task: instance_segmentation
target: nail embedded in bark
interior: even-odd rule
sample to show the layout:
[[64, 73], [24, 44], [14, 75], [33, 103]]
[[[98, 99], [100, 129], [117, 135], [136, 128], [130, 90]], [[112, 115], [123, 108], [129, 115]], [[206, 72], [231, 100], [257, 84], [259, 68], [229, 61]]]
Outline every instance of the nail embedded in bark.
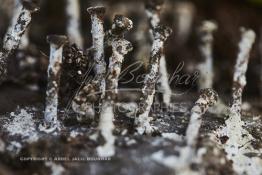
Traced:
[[92, 48], [94, 49], [94, 58], [93, 58], [95, 65], [94, 64], [95, 77], [94, 81], [96, 82], [98, 86], [98, 90], [101, 94], [101, 98], [103, 98], [105, 94], [105, 81], [106, 67], [106, 63], [104, 59], [104, 35], [103, 19], [105, 12], [105, 7], [99, 6], [95, 6], [97, 7], [91, 7], [87, 9], [88, 12], [91, 16], [92, 28], [91, 30], [93, 42]]
[[115, 104], [117, 99], [118, 89], [118, 82], [121, 71], [122, 63], [125, 55], [133, 49], [132, 44], [128, 41], [123, 38], [124, 33], [128, 31], [132, 28], [132, 21], [125, 17], [121, 15], [116, 15], [113, 22], [112, 29], [108, 32], [108, 36], [110, 36], [109, 42], [112, 47], [112, 55], [109, 59], [108, 74], [106, 83], [106, 87], [107, 91], [106, 92], [105, 99], [103, 100], [102, 111], [100, 115], [99, 130], [106, 142], [104, 145], [98, 147], [97, 150], [99, 156], [113, 156], [115, 153], [114, 142], [115, 144], [115, 137], [113, 136], [114, 124], [113, 122], [114, 116], [113, 108]]
[[[244, 88], [246, 84], [246, 72], [248, 67], [249, 57], [250, 52], [256, 36], [253, 30], [241, 28], [241, 40], [239, 43], [239, 51], [234, 69], [233, 81], [232, 94], [232, 99], [233, 101], [230, 107], [230, 111], [229, 118], [225, 122], [226, 126], [220, 129], [218, 133], [219, 136], [227, 136], [228, 139], [223, 145], [229, 159], [233, 161], [233, 167], [235, 171], [239, 174], [243, 174], [247, 173], [250, 174], [254, 174], [254, 167], [261, 166], [256, 162], [250, 159], [253, 159], [244, 155], [251, 152], [260, 154], [259, 150], [254, 149], [252, 145], [252, 141], [254, 140], [253, 136], [243, 127], [244, 123], [241, 118], [242, 95]], [[252, 166], [250, 166], [251, 160], [252, 162]], [[259, 170], [255, 172], [260, 172]]]
[[213, 46], [213, 33], [216, 29], [217, 31], [217, 25], [215, 22], [209, 21], [203, 21], [201, 25], [198, 30], [199, 38], [200, 36], [200, 47], [199, 47], [201, 54], [203, 58], [203, 62], [197, 66], [200, 72], [199, 83], [199, 89], [208, 88], [212, 88], [213, 84], [214, 75], [213, 64], [212, 48]]
[[106, 81], [107, 90], [109, 90], [107, 97], [108, 98], [109, 97], [114, 101], [116, 100], [118, 84], [118, 78], [119, 78], [123, 60], [125, 55], [133, 49], [132, 44], [128, 41], [124, 39], [123, 38], [125, 33], [129, 31], [133, 28], [133, 22], [128, 18], [122, 15], [115, 15], [112, 26], [111, 30], [107, 33], [110, 37], [111, 39], [110, 44], [112, 47], [112, 55], [109, 59], [108, 74], [107, 83]]
[[202, 121], [201, 117], [207, 111], [209, 107], [211, 107], [215, 105], [218, 99], [218, 96], [216, 92], [210, 88], [206, 89], [204, 89], [199, 92], [201, 93], [199, 98], [195, 103], [194, 107], [191, 110], [191, 115], [189, 124], [186, 131], [186, 137], [187, 145], [190, 146], [195, 146], [197, 142], [197, 138], [199, 133], [199, 131]]
[[[78, 120], [81, 121], [88, 119], [93, 119], [95, 115], [94, 107], [94, 103], [100, 99], [104, 99], [105, 91], [105, 83], [106, 67], [106, 63], [104, 59], [104, 36], [103, 19], [105, 12], [105, 8], [101, 6], [97, 6], [95, 7], [91, 7], [87, 9], [88, 12], [91, 16], [91, 21], [92, 25], [91, 30], [93, 43], [92, 48], [93, 55], [94, 67], [95, 76], [92, 81], [83, 87], [74, 98], [72, 105], [73, 110], [79, 114]], [[101, 95], [99, 99], [99, 94]]]
[[78, 47], [83, 48], [83, 42], [80, 29], [80, 9], [79, 0], [67, 0], [66, 12], [67, 14], [68, 19], [67, 26], [67, 33], [69, 40], [70, 43], [75, 43]]
[[234, 69], [233, 81], [232, 94], [232, 104], [230, 108], [230, 112], [229, 117], [226, 121], [227, 126], [231, 132], [227, 133], [230, 138], [232, 135], [236, 135], [232, 137], [236, 138], [241, 139], [241, 135], [240, 134], [242, 129], [243, 121], [241, 120], [241, 116], [242, 96], [243, 90], [246, 84], [246, 75], [245, 75], [247, 70], [249, 59], [249, 54], [251, 50], [253, 44], [255, 40], [255, 34], [253, 30], [247, 30], [243, 28], [241, 28], [241, 34], [242, 32], [241, 40], [239, 44], [239, 51]]
[[109, 60], [109, 66], [108, 71], [109, 71], [106, 83], [106, 89], [107, 89], [106, 93], [105, 98], [103, 101], [102, 110], [100, 116], [99, 126], [99, 130], [101, 134], [105, 140], [105, 144], [103, 146], [99, 146], [97, 149], [98, 155], [104, 157], [108, 156], [112, 156], [115, 154], [115, 150], [114, 146], [115, 138], [113, 135], [114, 126], [113, 122], [114, 114], [113, 110], [113, 106], [116, 101], [117, 96], [118, 80], [121, 70], [123, 60], [125, 55], [132, 50], [132, 46], [130, 42], [124, 39], [120, 39], [116, 38], [116, 39], [112, 41], [112, 55]]
[[[159, 78], [157, 86], [157, 90], [161, 92], [163, 96], [163, 100], [164, 104], [168, 105], [169, 104], [171, 99], [172, 91], [169, 84], [167, 68], [166, 63], [166, 59], [164, 54], [162, 51], [161, 55], [159, 73]], [[146, 0], [145, 6], [146, 10], [146, 13], [149, 21], [151, 37], [152, 41], [154, 39], [153, 36], [152, 32], [156, 26], [157, 27], [160, 23], [160, 13], [164, 0]]]
[[118, 93], [118, 84], [119, 78], [121, 71], [122, 63], [125, 55], [133, 49], [132, 44], [128, 41], [124, 39], [116, 39], [112, 41], [112, 55], [109, 59], [109, 63], [108, 70], [109, 71], [108, 76], [106, 83], [107, 91], [108, 89], [107, 95], [108, 93], [107, 98], [109, 98], [111, 100], [115, 101]]
[[148, 72], [145, 78], [144, 83], [142, 90], [142, 96], [140, 100], [139, 108], [137, 112], [137, 115], [135, 119], [135, 124], [137, 127], [137, 131], [140, 135], [144, 133], [148, 134], [152, 133], [153, 129], [150, 125], [149, 120], [149, 114], [151, 106], [153, 103], [153, 101], [155, 93], [155, 89], [156, 83], [159, 77], [159, 69], [161, 56], [163, 51], [164, 43], [172, 31], [170, 28], [163, 26], [159, 26], [154, 29], [153, 34], [154, 38], [151, 51], [149, 69], [148, 67]]
[[47, 40], [50, 44], [50, 56], [48, 70], [48, 75], [46, 95], [45, 119], [44, 128], [43, 126], [43, 131], [47, 132], [51, 132], [58, 128], [57, 114], [58, 108], [58, 96], [60, 80], [61, 68], [62, 60], [63, 46], [67, 41], [67, 37], [62, 35], [49, 35], [48, 37], [47, 35]]
[[241, 34], [242, 32], [241, 40], [239, 44], [239, 52], [234, 69], [233, 82], [233, 86], [232, 90], [233, 95], [232, 96], [233, 100], [231, 108], [231, 113], [236, 114], [240, 117], [242, 101], [242, 93], [244, 88], [246, 84], [246, 73], [248, 65], [249, 59], [249, 54], [251, 50], [253, 44], [255, 40], [255, 34], [253, 30], [247, 30], [243, 28], [241, 28]]
[[191, 171], [191, 170], [190, 166], [192, 162], [196, 157], [196, 152], [195, 154], [196, 148], [197, 140], [202, 121], [202, 117], [205, 113], [210, 107], [214, 106], [218, 99], [218, 95], [217, 94], [213, 89], [209, 88], [200, 91], [200, 96], [191, 110], [191, 115], [189, 123], [186, 132], [185, 140], [186, 139], [187, 146], [180, 149], [180, 157], [179, 157], [177, 162], [179, 162], [178, 164], [174, 165], [177, 174], [184, 174], [182, 173], [187, 172]]
[[7, 61], [8, 57], [14, 50], [18, 48], [21, 38], [26, 30], [28, 26], [31, 21], [31, 14], [39, 10], [39, 7], [33, 1], [27, 0], [23, 0], [22, 3], [23, 7], [18, 17], [16, 22], [11, 28], [6, 35], [4, 40], [3, 47], [3, 52], [0, 52], [0, 82], [4, 81], [6, 78], [7, 70]]

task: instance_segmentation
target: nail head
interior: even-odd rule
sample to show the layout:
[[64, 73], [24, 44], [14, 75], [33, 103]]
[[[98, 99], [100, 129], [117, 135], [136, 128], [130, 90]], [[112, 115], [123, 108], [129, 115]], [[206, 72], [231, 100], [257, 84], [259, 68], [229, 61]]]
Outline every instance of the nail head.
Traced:
[[57, 45], [59, 47], [68, 42], [68, 38], [64, 35], [48, 35], [47, 38], [47, 42], [50, 43]]

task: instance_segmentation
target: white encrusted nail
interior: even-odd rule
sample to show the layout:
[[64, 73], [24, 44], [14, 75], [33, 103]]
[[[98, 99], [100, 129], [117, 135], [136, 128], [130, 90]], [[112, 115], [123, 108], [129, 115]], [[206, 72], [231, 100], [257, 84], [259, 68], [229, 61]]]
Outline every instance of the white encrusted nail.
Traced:
[[203, 61], [198, 67], [200, 73], [199, 82], [199, 89], [210, 88], [212, 88], [213, 84], [214, 75], [213, 62], [213, 48], [212, 50], [213, 44], [213, 33], [216, 29], [217, 31], [217, 25], [215, 22], [211, 21], [203, 21], [201, 25], [198, 30], [199, 38], [200, 36], [200, 43], [199, 47], [201, 54], [203, 58]]
[[66, 36], [58, 35], [48, 35], [47, 40], [50, 44], [50, 56], [48, 70], [48, 81], [46, 93], [46, 97], [45, 118], [45, 124], [46, 128], [50, 128], [52, 131], [53, 127], [55, 130], [57, 126], [57, 122], [58, 102], [58, 96], [60, 81], [61, 67], [62, 61], [63, 45], [67, 42], [67, 38]]
[[256, 36], [253, 30], [247, 30], [243, 28], [241, 28], [241, 34], [242, 32], [241, 40], [239, 44], [239, 51], [234, 69], [233, 81], [232, 96], [233, 100], [231, 108], [231, 112], [234, 113], [238, 113], [238, 115], [240, 115], [242, 102], [242, 93], [244, 88], [246, 84], [246, 73], [248, 65], [249, 59], [249, 54], [251, 50], [253, 44], [255, 40], [255, 36]]
[[22, 3], [23, 7], [17, 19], [17, 21], [9, 32], [11, 32], [6, 34], [3, 46], [4, 47], [2, 48], [8, 52], [14, 51], [13, 50], [18, 48], [21, 38], [23, 35], [32, 19], [31, 14], [39, 10], [39, 7], [34, 3], [29, 0], [23, 0]]
[[23, 0], [22, 3], [23, 7], [20, 12], [20, 13], [17, 18], [15, 23], [13, 22], [5, 37], [4, 36], [3, 50], [0, 54], [0, 83], [6, 79], [7, 69], [7, 65], [8, 57], [14, 50], [18, 48], [19, 44], [20, 44], [21, 38], [25, 32], [28, 26], [31, 21], [31, 14], [39, 10], [39, 7], [34, 3], [29, 0]]
[[[163, 97], [163, 100], [164, 104], [168, 105], [169, 104], [171, 99], [172, 91], [169, 84], [167, 67], [166, 64], [166, 60], [165, 56], [163, 52], [161, 52], [161, 56], [159, 70], [159, 77], [157, 86], [157, 90], [161, 92]], [[152, 33], [155, 27], [157, 27], [160, 23], [160, 12], [164, 2], [163, 0], [147, 0], [145, 4], [147, 17], [148, 17], [150, 28], [150, 30], [152, 42], [154, 38]]]
[[95, 6], [97, 7], [91, 7], [87, 9], [87, 10], [91, 17], [92, 27], [91, 31], [92, 35], [93, 44], [92, 46], [94, 50], [94, 57], [93, 59], [95, 64], [94, 66], [95, 76], [95, 80], [98, 84], [98, 89], [101, 94], [101, 98], [103, 98], [105, 94], [105, 81], [106, 67], [106, 63], [104, 59], [104, 36], [105, 36], [103, 24], [103, 19], [105, 12], [105, 7], [99, 6]]
[[210, 89], [205, 89], [201, 90], [199, 99], [196, 101], [194, 106], [191, 110], [191, 114], [190, 121], [188, 127], [186, 131], [186, 137], [187, 145], [190, 146], [195, 146], [197, 142], [197, 136], [198, 138], [199, 131], [202, 121], [202, 116], [208, 109], [210, 107], [214, 106], [218, 99], [218, 97], [217, 93], [213, 90], [209, 88]]
[[107, 45], [111, 45], [113, 40], [117, 38], [123, 38], [125, 33], [129, 31], [133, 28], [133, 22], [128, 18], [122, 15], [115, 15], [111, 29], [107, 32], [105, 37], [106, 39], [106, 43]]
[[118, 79], [120, 75], [123, 60], [125, 55], [132, 50], [132, 46], [130, 42], [124, 39], [120, 38], [116, 38], [111, 42], [112, 48], [112, 55], [109, 59], [108, 76], [106, 82], [106, 90], [105, 99], [103, 100], [102, 111], [100, 115], [99, 128], [99, 130], [106, 142], [103, 146], [99, 146], [97, 149], [98, 155], [103, 157], [104, 156], [112, 156], [115, 154], [115, 150], [114, 145], [115, 138], [113, 135], [114, 126], [113, 121], [114, 115], [113, 108], [114, 104], [116, 101], [118, 90]]
[[74, 43], [79, 47], [82, 49], [83, 47], [83, 40], [81, 35], [80, 24], [80, 11], [79, 0], [67, 0], [66, 12], [68, 17], [67, 27], [67, 31], [68, 37], [70, 43]]
[[150, 125], [149, 122], [149, 114], [151, 106], [153, 103], [153, 101], [155, 93], [155, 88], [157, 81], [159, 77], [159, 72], [160, 60], [162, 55], [164, 44], [164, 43], [172, 31], [169, 27], [159, 26], [154, 29], [153, 33], [154, 39], [152, 46], [150, 60], [149, 69], [148, 67], [148, 72], [145, 78], [144, 83], [142, 90], [142, 96], [140, 100], [139, 107], [136, 118], [135, 119], [135, 125], [137, 126], [137, 130], [139, 134], [147, 133], [148, 134], [152, 133], [153, 129]]

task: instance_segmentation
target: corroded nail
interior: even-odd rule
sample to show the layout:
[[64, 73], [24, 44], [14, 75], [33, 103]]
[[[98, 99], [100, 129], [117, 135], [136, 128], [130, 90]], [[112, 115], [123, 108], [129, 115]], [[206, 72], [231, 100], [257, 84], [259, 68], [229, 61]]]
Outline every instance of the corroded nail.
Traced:
[[166, 41], [167, 37], [171, 34], [172, 30], [168, 27], [162, 26], [157, 26], [154, 30], [153, 32], [154, 36], [150, 57], [150, 62], [147, 75], [146, 75], [142, 89], [142, 96], [140, 100], [139, 108], [137, 112], [137, 115], [135, 119], [135, 125], [137, 126], [137, 130], [139, 134], [141, 134], [145, 133], [150, 134], [153, 130], [151, 126], [150, 125], [149, 114], [151, 107], [153, 103], [155, 92], [155, 88], [157, 81], [159, 77], [159, 73], [160, 59], [161, 59], [164, 45], [164, 41]]
[[207, 88], [212, 88], [213, 84], [214, 73], [213, 66], [212, 45], [213, 47], [213, 33], [216, 29], [217, 31], [217, 25], [215, 22], [211, 21], [203, 21], [201, 25], [198, 30], [198, 32], [200, 39], [200, 44], [199, 48], [204, 61], [198, 66], [199, 68], [200, 74], [199, 85], [200, 89]]
[[168, 27], [160, 25], [156, 27], [155, 27], [153, 31], [153, 35], [155, 40], [159, 39], [163, 41], [164, 41], [169, 37], [172, 32], [172, 29]]
[[95, 7], [91, 7], [87, 9], [87, 10], [91, 16], [91, 21], [92, 25], [91, 29], [93, 44], [94, 54], [94, 60], [93, 58], [95, 65], [94, 64], [95, 77], [97, 83], [98, 81], [98, 91], [101, 92], [101, 97], [103, 98], [105, 94], [105, 77], [104, 79], [106, 72], [106, 63], [104, 59], [104, 36], [103, 17], [105, 13], [105, 7], [99, 6]]
[[202, 115], [206, 112], [208, 108], [212, 106], [216, 103], [218, 99], [218, 95], [213, 89], [209, 88], [201, 90], [200, 91], [200, 95], [199, 99], [195, 102], [195, 106], [192, 108], [191, 112], [197, 113], [201, 115]]
[[35, 12], [40, 9], [39, 8], [36, 3], [28, 0], [26, 1], [22, 1], [23, 7], [15, 22], [12, 22], [12, 26], [10, 26], [10, 28], [4, 38], [3, 47], [3, 52], [1, 52], [0, 59], [0, 83], [6, 79], [7, 75], [7, 68], [8, 56], [16, 49], [17, 49], [20, 43], [22, 37], [31, 21], [31, 13]]
[[113, 22], [112, 28], [111, 31], [113, 35], [121, 35], [130, 30], [133, 28], [133, 22], [128, 18], [122, 15], [115, 15]]
[[117, 15], [114, 20], [113, 24], [112, 29], [108, 34], [113, 34], [111, 40], [110, 44], [112, 47], [112, 55], [109, 59], [108, 74], [106, 81], [106, 91], [104, 100], [103, 98], [102, 110], [100, 114], [99, 126], [99, 130], [101, 135], [105, 140], [105, 144], [98, 147], [97, 150], [99, 156], [113, 156], [115, 153], [114, 142], [115, 144], [115, 138], [113, 134], [114, 127], [115, 127], [113, 122], [114, 114], [113, 107], [116, 101], [118, 90], [118, 83], [123, 61], [125, 55], [133, 49], [132, 44], [128, 41], [124, 39], [122, 34], [126, 31], [130, 30], [132, 27], [132, 21], [125, 17], [121, 15]]
[[59, 48], [68, 42], [68, 38], [66, 36], [62, 35], [48, 35], [47, 38], [47, 42], [53, 46], [58, 49]]
[[105, 7], [103, 6], [98, 6], [94, 7], [91, 7], [87, 8], [87, 12], [91, 15], [95, 15], [101, 19], [102, 18], [103, 18], [106, 11]]
[[83, 41], [80, 30], [80, 9], [79, 0], [67, 0], [66, 11], [68, 17], [67, 28], [67, 32], [69, 39], [70, 43], [74, 43], [79, 46], [82, 50], [83, 46]]
[[57, 125], [57, 121], [58, 101], [58, 96], [60, 81], [61, 67], [62, 61], [63, 45], [67, 42], [67, 38], [66, 36], [58, 35], [51, 35], [47, 36], [47, 42], [50, 43], [50, 56], [48, 70], [48, 77], [47, 81], [48, 81], [46, 93], [46, 97], [45, 118], [45, 123], [46, 127], [51, 129], [56, 129]]
[[204, 89], [200, 91], [200, 96], [191, 110], [191, 115], [188, 127], [186, 131], [186, 139], [188, 146], [194, 146], [196, 145], [200, 127], [202, 122], [201, 116], [207, 111], [209, 107], [212, 107], [216, 103], [218, 99], [218, 95], [213, 89], [209, 88], [210, 89]]
[[[162, 99], [164, 103], [164, 104], [168, 105], [170, 103], [172, 91], [169, 84], [168, 77], [168, 73], [166, 65], [166, 59], [164, 54], [162, 51], [161, 55], [159, 71], [159, 77], [157, 85], [157, 90], [161, 91], [162, 93]], [[154, 40], [154, 36], [153, 32], [158, 25], [159, 27], [160, 21], [160, 11], [162, 6], [164, 2], [163, 0], [147, 0], [145, 3], [147, 17], [149, 22], [150, 30], [149, 30], [151, 38], [151, 42], [152, 41]]]
[[124, 56], [133, 49], [132, 44], [128, 41], [124, 39], [115, 39], [112, 43], [112, 55], [109, 59], [108, 73], [108, 77], [106, 82], [107, 92], [107, 98], [114, 101], [116, 99], [118, 91], [118, 83], [122, 65], [123, 59], [124, 61]]
[[230, 111], [235, 114], [240, 115], [242, 102], [242, 93], [244, 88], [246, 84], [246, 72], [248, 67], [249, 57], [250, 52], [256, 36], [254, 31], [249, 29], [242, 28], [240, 29], [241, 33], [241, 40], [239, 43], [239, 51], [234, 69], [232, 93], [232, 98], [233, 100]]
[[33, 2], [28, 0], [29, 1], [22, 1], [23, 7], [17, 19], [17, 22], [11, 27], [12, 29], [6, 34], [3, 47], [7, 52], [12, 52], [13, 50], [18, 48], [21, 38], [25, 31], [31, 21], [31, 13], [35, 12], [39, 10], [39, 8], [36, 3]]

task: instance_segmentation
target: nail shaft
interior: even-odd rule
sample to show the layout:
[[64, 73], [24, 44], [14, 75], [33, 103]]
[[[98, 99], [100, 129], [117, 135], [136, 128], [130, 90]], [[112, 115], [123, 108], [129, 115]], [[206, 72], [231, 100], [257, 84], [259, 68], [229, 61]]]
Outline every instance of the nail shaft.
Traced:
[[199, 35], [200, 39], [200, 46], [199, 48], [204, 61], [198, 66], [200, 73], [199, 83], [199, 87], [200, 89], [207, 88], [212, 88], [213, 84], [214, 75], [213, 64], [212, 48], [213, 44], [213, 33], [216, 29], [217, 31], [217, 24], [211, 21], [203, 21], [201, 25], [198, 30]]
[[67, 33], [69, 38], [69, 42], [71, 43], [75, 43], [78, 47], [83, 48], [83, 42], [80, 30], [80, 11], [79, 0], [67, 0], [66, 12], [68, 17], [67, 28]]
[[154, 29], [153, 34], [154, 38], [151, 51], [150, 62], [147, 75], [146, 75], [144, 83], [142, 90], [142, 96], [140, 100], [140, 106], [138, 110], [137, 115], [135, 122], [136, 126], [137, 124], [137, 129], [138, 133], [143, 134], [144, 132], [148, 133], [148, 134], [152, 132], [152, 128], [149, 123], [149, 117], [148, 117], [150, 110], [151, 106], [153, 103], [153, 101], [155, 93], [155, 89], [156, 83], [159, 77], [159, 67], [164, 45], [164, 43], [172, 31], [170, 28], [161, 26], [159, 26]]
[[67, 40], [68, 39], [64, 36], [56, 35], [48, 35], [47, 40], [50, 44], [50, 56], [48, 70], [48, 81], [46, 93], [46, 98], [45, 119], [45, 123], [49, 128], [49, 126], [54, 127], [57, 123], [58, 102], [58, 96], [60, 81], [61, 68], [62, 60], [63, 46]]
[[5, 37], [3, 45], [3, 50], [0, 54], [0, 82], [4, 81], [6, 79], [7, 69], [7, 65], [8, 57], [14, 50], [18, 48], [19, 44], [20, 44], [21, 38], [25, 32], [32, 18], [31, 14], [34, 12], [38, 11], [39, 9], [36, 4], [28, 0], [23, 0], [25, 1], [22, 1], [23, 8], [21, 9], [20, 14], [19, 14], [15, 24], [12, 24], [11, 28], [8, 31]]
[[98, 86], [98, 90], [101, 94], [102, 99], [103, 98], [105, 94], [105, 77], [104, 79], [106, 72], [106, 64], [104, 58], [104, 35], [103, 19], [105, 12], [105, 8], [103, 7], [98, 6], [96, 7], [91, 7], [87, 9], [87, 10], [91, 16], [91, 20], [92, 24], [91, 30], [93, 43], [94, 55], [94, 60], [95, 64], [94, 69], [96, 75], [95, 78], [96, 83], [97, 81]]
[[180, 150], [180, 156], [178, 160], [178, 164], [174, 165], [176, 170], [178, 174], [184, 174], [181, 172], [185, 172], [190, 170], [190, 165], [195, 158], [196, 156], [196, 152], [195, 154], [196, 148], [197, 140], [202, 121], [202, 117], [205, 113], [210, 107], [214, 106], [218, 99], [218, 96], [216, 92], [210, 88], [208, 89], [204, 89], [200, 91], [200, 96], [191, 110], [191, 115], [189, 123], [186, 132], [185, 140], [186, 139], [187, 146], [181, 149]]
[[[161, 52], [161, 55], [159, 71], [159, 77], [157, 86], [157, 90], [163, 93], [163, 101], [167, 106], [170, 102], [172, 91], [169, 84], [168, 77], [168, 73], [166, 63], [166, 59], [164, 53], [165, 52]], [[160, 24], [160, 14], [164, 1], [165, 0], [147, 0], [145, 5], [146, 9], [146, 12], [148, 19], [150, 27], [151, 39], [153, 42], [153, 33], [154, 28]]]
[[233, 95], [232, 96], [233, 100], [231, 108], [231, 113], [237, 114], [240, 116], [242, 101], [242, 93], [244, 88], [246, 84], [246, 73], [248, 66], [249, 58], [249, 54], [251, 50], [253, 44], [255, 40], [255, 35], [254, 31], [241, 28], [242, 36], [241, 35], [241, 40], [239, 44], [239, 52], [234, 69], [233, 82], [233, 86], [232, 90]]
[[201, 92], [199, 99], [196, 101], [194, 106], [191, 110], [191, 115], [190, 120], [186, 133], [186, 137], [187, 145], [191, 146], [195, 146], [197, 142], [197, 138], [199, 133], [199, 131], [202, 121], [202, 116], [208, 109], [210, 107], [214, 106], [218, 99], [218, 95], [217, 94], [214, 90], [210, 89], [202, 89]]
[[[106, 63], [104, 59], [104, 38], [105, 36], [103, 24], [103, 19], [105, 12], [105, 8], [101, 6], [97, 6], [95, 7], [91, 7], [87, 9], [87, 10], [91, 17], [91, 28], [92, 40], [93, 44], [92, 47], [94, 66], [95, 78], [94, 76], [93, 80], [83, 87], [76, 95], [72, 103], [73, 110], [79, 114], [78, 120], [82, 121], [88, 118], [93, 118], [95, 114], [94, 108], [94, 103], [100, 99], [103, 99], [105, 95], [105, 83], [106, 67]], [[99, 99], [99, 94], [101, 95]]]
[[[234, 168], [238, 174], [242, 174], [246, 173], [251, 174], [255, 174], [260, 171], [255, 170], [255, 173], [253, 168], [251, 168], [250, 165], [251, 158], [244, 155], [250, 152], [256, 153], [254, 154], [259, 153], [259, 150], [253, 149], [252, 142], [254, 139], [250, 132], [245, 128], [243, 127], [245, 124], [241, 118], [242, 116], [241, 112], [242, 100], [242, 95], [244, 88], [246, 84], [246, 72], [248, 67], [249, 57], [250, 52], [253, 44], [255, 40], [255, 34], [253, 30], [241, 28], [241, 40], [239, 43], [239, 51], [234, 69], [232, 95], [233, 102], [230, 108], [229, 118], [225, 121], [225, 127], [221, 128], [218, 133], [221, 136], [227, 136], [227, 141], [223, 145], [224, 149], [227, 153], [227, 157], [233, 162]], [[256, 164], [252, 165], [252, 166], [256, 167]]]
[[112, 28], [109, 32], [112, 38], [111, 39], [110, 44], [112, 47], [112, 55], [109, 59], [108, 74], [106, 81], [106, 90], [105, 99], [103, 100], [102, 111], [100, 115], [99, 128], [101, 134], [106, 141], [104, 145], [97, 148], [98, 155], [103, 157], [104, 156], [112, 156], [115, 154], [115, 150], [114, 146], [115, 138], [113, 135], [114, 125], [113, 120], [114, 116], [113, 107], [116, 101], [118, 92], [118, 82], [121, 70], [123, 60], [125, 55], [133, 49], [131, 43], [123, 38], [123, 33], [131, 29], [132, 27], [132, 21], [125, 17], [121, 15], [116, 15], [113, 23]]
[[19, 17], [18, 15], [17, 21], [10, 31], [10, 33], [7, 33], [5, 37], [3, 48], [7, 51], [10, 52], [18, 48], [21, 38], [26, 30], [28, 26], [31, 21], [32, 17], [32, 13], [38, 11], [39, 9], [35, 4], [29, 1], [23, 1], [23, 7], [21, 11]]

